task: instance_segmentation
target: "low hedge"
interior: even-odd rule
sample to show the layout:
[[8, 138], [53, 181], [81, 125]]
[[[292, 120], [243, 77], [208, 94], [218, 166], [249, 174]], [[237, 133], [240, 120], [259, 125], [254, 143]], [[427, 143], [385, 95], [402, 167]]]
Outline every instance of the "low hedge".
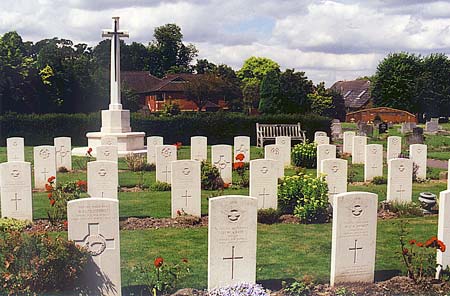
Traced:
[[[309, 139], [312, 139], [316, 130], [328, 131], [331, 119], [313, 114], [291, 114], [269, 115], [249, 116], [240, 113], [222, 112], [215, 113], [185, 113], [175, 116], [146, 116], [136, 113], [131, 115], [131, 124], [133, 131], [145, 131], [146, 136], [155, 135], [163, 136], [167, 144], [179, 142], [189, 145], [191, 136], [198, 135], [208, 136], [208, 144], [232, 144], [234, 136], [241, 135], [251, 136], [253, 146], [256, 144], [256, 123], [293, 123], [300, 122]], [[33, 146], [53, 143], [53, 137], [68, 136], [72, 138], [72, 145], [77, 146], [87, 145], [86, 133], [90, 131], [99, 131], [101, 124], [100, 112], [89, 114], [48, 114], [40, 115], [6, 114], [0, 116], [0, 134], [1, 146], [5, 145], [6, 138], [16, 136], [24, 137], [26, 146]]]

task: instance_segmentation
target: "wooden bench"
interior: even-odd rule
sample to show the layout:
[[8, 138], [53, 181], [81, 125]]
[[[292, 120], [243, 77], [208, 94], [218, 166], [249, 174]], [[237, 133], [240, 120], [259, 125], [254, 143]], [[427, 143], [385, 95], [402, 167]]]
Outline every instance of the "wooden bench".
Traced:
[[264, 124], [256, 123], [257, 145], [259, 147], [264, 147], [264, 140], [273, 140], [279, 136], [289, 136], [293, 140], [298, 140], [306, 142], [306, 137], [305, 132], [301, 130], [300, 123], [292, 124]]

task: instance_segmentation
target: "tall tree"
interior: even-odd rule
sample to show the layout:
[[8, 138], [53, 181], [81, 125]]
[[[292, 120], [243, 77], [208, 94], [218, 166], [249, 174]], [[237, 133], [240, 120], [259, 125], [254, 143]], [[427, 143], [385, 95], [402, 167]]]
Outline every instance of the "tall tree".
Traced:
[[260, 87], [260, 91], [259, 112], [266, 114], [270, 114], [279, 113], [281, 105], [280, 102], [280, 76], [279, 71], [275, 70], [267, 72], [262, 81]]
[[262, 57], [255, 57], [253, 56], [245, 60], [243, 65], [241, 69], [237, 71], [237, 75], [245, 84], [249, 80], [255, 78], [261, 83], [266, 74], [270, 71], [280, 71], [280, 66], [274, 61], [268, 58]]
[[280, 76], [280, 95], [282, 99], [281, 106], [279, 106], [280, 111], [284, 113], [305, 113], [310, 109], [307, 95], [313, 92], [313, 85], [312, 81], [305, 76], [305, 72], [297, 72], [293, 69], [286, 69]]
[[208, 61], [207, 59], [197, 59], [197, 62], [195, 66], [193, 66], [194, 71], [198, 74], [213, 73], [217, 71], [217, 65]]
[[218, 77], [214, 74], [208, 73], [209, 74], [196, 75], [194, 79], [192, 79], [185, 84], [185, 89], [184, 93], [187, 99], [195, 103], [199, 112], [201, 111], [208, 101], [212, 101], [216, 99], [220, 95], [221, 89], [223, 85], [223, 80]]

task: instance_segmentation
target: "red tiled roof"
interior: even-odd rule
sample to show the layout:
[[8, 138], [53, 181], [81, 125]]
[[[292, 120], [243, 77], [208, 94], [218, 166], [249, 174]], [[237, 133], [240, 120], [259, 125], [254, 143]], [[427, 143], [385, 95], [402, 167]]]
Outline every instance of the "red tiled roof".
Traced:
[[344, 99], [346, 108], [357, 109], [362, 107], [366, 105], [371, 98], [370, 89], [370, 81], [368, 80], [358, 79], [360, 80], [344, 81], [339, 81], [334, 83], [331, 87], [342, 95]]
[[146, 71], [122, 71], [121, 74], [121, 79], [122, 85], [132, 89], [137, 93], [147, 93], [152, 91], [155, 87], [163, 82], [163, 80], [152, 75]]

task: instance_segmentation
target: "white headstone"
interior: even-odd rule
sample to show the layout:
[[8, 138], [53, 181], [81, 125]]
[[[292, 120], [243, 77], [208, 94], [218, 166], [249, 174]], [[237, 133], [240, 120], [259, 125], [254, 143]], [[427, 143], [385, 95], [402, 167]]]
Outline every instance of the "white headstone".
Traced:
[[398, 158], [401, 153], [402, 145], [402, 138], [398, 136], [389, 136], [387, 140], [387, 160]]
[[[246, 136], [237, 136], [235, 137], [234, 138], [234, 148], [233, 146], [234, 152], [234, 162], [243, 162], [248, 163], [250, 160], [250, 137]], [[244, 157], [242, 161], [236, 158], [237, 154], [242, 154]]]
[[377, 194], [365, 192], [350, 192], [336, 195], [333, 202], [332, 241], [330, 285], [333, 286], [338, 283], [363, 282], [372, 283], [374, 280], [376, 245], [377, 213], [377, 206], [378, 198]]
[[109, 198], [118, 199], [118, 163], [114, 161], [92, 161], [87, 163], [87, 175], [88, 179], [87, 184], [87, 193], [92, 197], [105, 198]]
[[379, 176], [383, 176], [383, 146], [380, 144], [370, 144], [365, 146], [364, 177], [365, 182], [371, 181], [374, 177]]
[[191, 160], [206, 161], [207, 159], [207, 137], [203, 136], [194, 136], [192, 137], [191, 138]]
[[347, 131], [343, 133], [343, 152], [351, 154], [352, 153], [353, 141], [353, 137], [357, 134], [353, 131]]
[[232, 149], [230, 145], [214, 145], [211, 147], [212, 159], [212, 164], [217, 167], [224, 182], [225, 183], [232, 183]]
[[156, 164], [156, 146], [164, 145], [163, 144], [163, 137], [157, 136], [150, 136], [152, 137], [147, 137], [147, 163], [152, 164]]
[[256, 250], [257, 228], [257, 199], [252, 197], [242, 196], [222, 196], [209, 199], [208, 243], [208, 289], [218, 288], [237, 283], [255, 283], [256, 277]]
[[163, 182], [171, 184], [171, 162], [177, 160], [177, 150], [176, 146], [172, 145], [160, 145], [156, 147], [156, 181]]
[[439, 129], [438, 121], [436, 120], [432, 120], [428, 122], [426, 122], [425, 131], [431, 133], [437, 132]]
[[7, 141], [7, 161], [11, 162], [12, 161], [25, 161], [24, 150], [24, 138], [20, 137], [10, 137], [12, 138], [7, 138], [6, 143]]
[[315, 138], [314, 142], [318, 145], [330, 144], [330, 138], [327, 136], [319, 136], [315, 137]]
[[71, 144], [71, 138], [69, 137], [56, 137], [58, 138], [54, 138], [54, 144], [56, 155], [56, 166], [58, 170], [61, 167], [65, 167], [68, 171], [72, 170], [72, 158], [71, 149], [72, 151]]
[[450, 245], [450, 221], [448, 218], [450, 214], [450, 190], [440, 192], [439, 205], [438, 233], [438, 239], [444, 243], [447, 248], [446, 252], [437, 251], [437, 263], [443, 266], [442, 268], [438, 267], [439, 272], [442, 269], [446, 270], [446, 267], [450, 266], [450, 252], [447, 252]]
[[278, 178], [283, 178], [284, 176], [284, 161], [282, 151], [283, 151], [283, 147], [282, 146], [273, 144], [274, 145], [266, 145], [264, 148], [264, 155], [265, 159], [270, 159], [275, 160], [279, 163], [277, 165], [278, 167], [278, 175], [277, 173]]
[[105, 136], [101, 138], [101, 145], [116, 146], [118, 146], [118, 141], [117, 137], [111, 136]]
[[411, 145], [410, 146], [410, 158], [413, 162], [415, 164], [418, 166], [416, 174], [417, 179], [426, 179], [427, 167], [427, 145], [421, 144], [413, 144]]
[[28, 220], [32, 221], [33, 214], [32, 209], [31, 168], [31, 163], [15, 161], [13, 162], [0, 163], [0, 184], [1, 192], [0, 190], [1, 202], [1, 216], [23, 220]]
[[258, 209], [266, 209], [270, 208], [277, 209], [277, 199], [278, 169], [279, 169], [277, 160], [265, 159], [258, 159], [250, 161], [250, 181], [249, 188], [250, 186], [250, 191], [249, 195], [258, 199]]
[[319, 137], [326, 137], [328, 136], [326, 132], [322, 131], [316, 131], [314, 134], [314, 142], [316, 142], [316, 138]]
[[316, 165], [317, 169], [317, 176], [319, 176], [321, 172], [321, 161], [327, 159], [332, 159], [336, 158], [336, 145], [324, 144], [322, 145], [318, 145], [316, 149], [317, 149], [317, 161]]
[[44, 189], [49, 177], [53, 176], [56, 177], [56, 167], [55, 146], [38, 146], [33, 148], [34, 156], [34, 178], [35, 182], [34, 183], [36, 189]]
[[117, 162], [118, 160], [118, 151], [117, 146], [111, 146], [105, 145], [103, 146], [98, 146], [96, 149], [96, 160], [99, 161], [112, 161]]
[[91, 197], [93, 198], [85, 198], [69, 201], [67, 205], [68, 229], [68, 239], [73, 240], [76, 244], [87, 248], [92, 256], [92, 261], [86, 268], [83, 275], [83, 282], [88, 284], [88, 286], [97, 287], [102, 291], [101, 295], [110, 296], [121, 296], [121, 290], [120, 248], [119, 225], [119, 203], [117, 199], [103, 198]]
[[327, 183], [328, 187], [328, 191], [329, 201], [331, 204], [333, 201], [333, 197], [337, 194], [348, 192], [347, 191], [348, 164], [347, 160], [333, 158], [335, 159], [326, 159], [321, 161], [321, 172], [325, 175], [325, 179]]
[[388, 172], [387, 195], [387, 201], [407, 202], [411, 202], [412, 198], [412, 172], [413, 164], [410, 159], [402, 158], [395, 158], [388, 161]]
[[172, 218], [177, 217], [178, 211], [184, 214], [201, 217], [201, 162], [194, 160], [178, 160], [172, 162], [171, 172], [172, 176], [171, 197], [171, 212]]
[[280, 145], [283, 149], [282, 155], [283, 154], [284, 163], [283, 163], [285, 167], [291, 165], [291, 138], [287, 136], [280, 136], [275, 138], [275, 143], [276, 145]]
[[367, 137], [363, 136], [355, 136], [353, 137], [352, 150], [352, 164], [364, 164], [364, 161], [365, 147], [367, 144]]

